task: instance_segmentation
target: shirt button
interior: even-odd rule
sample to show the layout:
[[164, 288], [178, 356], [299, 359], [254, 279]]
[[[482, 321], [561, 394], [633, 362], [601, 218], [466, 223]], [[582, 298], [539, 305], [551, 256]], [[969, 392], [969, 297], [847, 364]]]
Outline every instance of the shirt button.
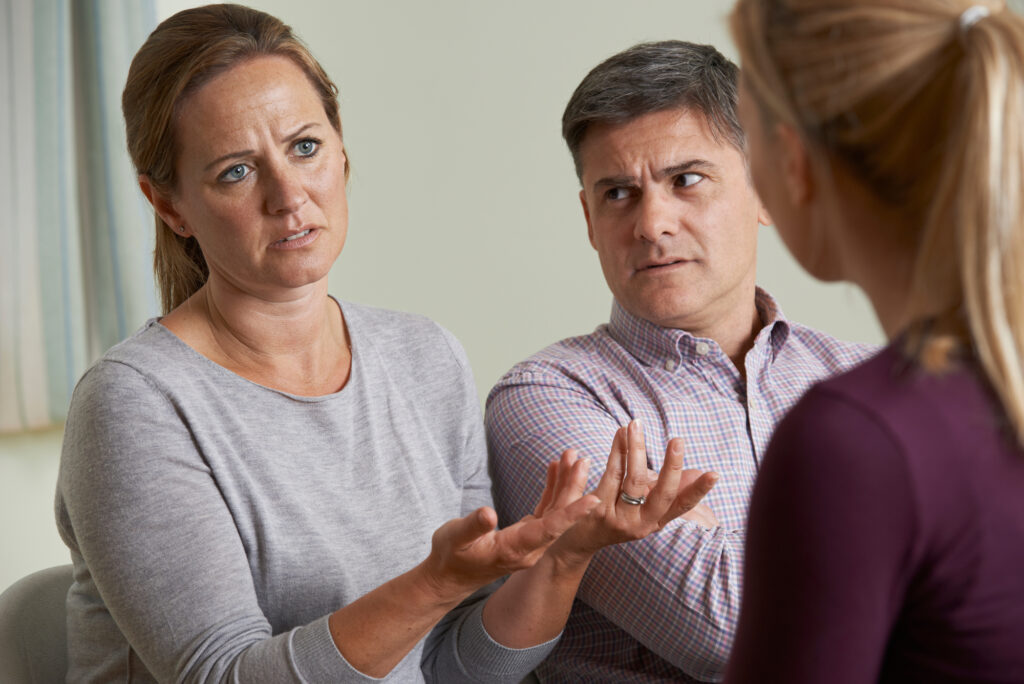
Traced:
[[710, 350], [710, 345], [705, 342], [698, 342], [695, 347], [695, 350], [698, 355], [703, 356], [707, 355]]
[[673, 359], [667, 359], [664, 363], [664, 367], [667, 371], [671, 372], [675, 370], [677, 365]]

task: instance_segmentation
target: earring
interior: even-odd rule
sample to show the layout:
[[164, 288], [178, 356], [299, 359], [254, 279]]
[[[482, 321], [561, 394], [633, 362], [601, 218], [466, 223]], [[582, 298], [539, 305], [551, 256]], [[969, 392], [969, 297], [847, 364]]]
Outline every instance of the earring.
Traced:
[[180, 225], [178, 228], [178, 231], [182, 234], [184, 234], [186, 229], [184, 225]]

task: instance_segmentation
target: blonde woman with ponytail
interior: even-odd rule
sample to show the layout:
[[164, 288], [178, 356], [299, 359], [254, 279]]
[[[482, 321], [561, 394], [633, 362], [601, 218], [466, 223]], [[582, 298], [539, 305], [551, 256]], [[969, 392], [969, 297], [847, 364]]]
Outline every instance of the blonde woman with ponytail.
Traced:
[[740, 116], [748, 138], [751, 175], [787, 246], [804, 268], [819, 279], [852, 281], [866, 292], [891, 342], [874, 360], [813, 388], [778, 427], [752, 497], [742, 611], [727, 681], [834, 682], [1024, 682], [1024, 95], [1024, 20], [998, 2], [945, 0], [738, 0], [730, 23], [742, 60]]

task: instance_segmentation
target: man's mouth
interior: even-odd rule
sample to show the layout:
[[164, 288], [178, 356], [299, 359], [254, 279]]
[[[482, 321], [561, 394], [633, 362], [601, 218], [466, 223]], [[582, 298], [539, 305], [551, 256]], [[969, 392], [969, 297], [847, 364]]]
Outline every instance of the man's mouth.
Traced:
[[638, 270], [644, 271], [645, 270], [653, 270], [687, 262], [687, 260], [683, 259], [674, 259], [655, 263], [651, 263], [641, 266]]

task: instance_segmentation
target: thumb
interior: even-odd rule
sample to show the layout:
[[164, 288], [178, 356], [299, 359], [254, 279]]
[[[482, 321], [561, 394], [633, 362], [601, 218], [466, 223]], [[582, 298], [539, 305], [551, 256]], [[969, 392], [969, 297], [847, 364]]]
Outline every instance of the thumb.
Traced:
[[451, 520], [440, 528], [445, 531], [452, 548], [459, 549], [469, 546], [481, 537], [493, 530], [497, 524], [497, 514], [491, 507], [481, 507], [464, 517]]

